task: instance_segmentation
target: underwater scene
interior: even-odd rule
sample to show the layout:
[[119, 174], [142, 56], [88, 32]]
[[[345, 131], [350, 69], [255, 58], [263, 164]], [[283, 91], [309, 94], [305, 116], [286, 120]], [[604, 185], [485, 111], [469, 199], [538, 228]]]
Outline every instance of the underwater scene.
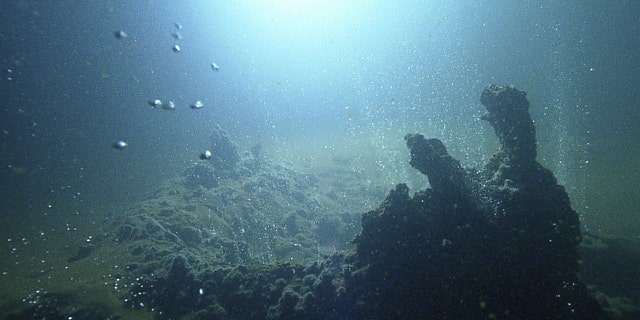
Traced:
[[6, 0], [0, 6], [0, 319], [640, 319], [640, 28], [639, 1], [409, 1], [266, 0], [244, 1], [105, 0], [75, 1]]

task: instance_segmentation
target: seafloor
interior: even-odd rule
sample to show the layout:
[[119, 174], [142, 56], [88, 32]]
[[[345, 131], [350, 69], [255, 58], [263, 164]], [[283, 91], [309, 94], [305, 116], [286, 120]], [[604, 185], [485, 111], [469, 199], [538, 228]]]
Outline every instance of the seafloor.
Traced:
[[489, 111], [484, 118], [493, 126], [503, 146], [481, 171], [462, 168], [440, 141], [412, 133], [405, 138], [411, 155], [411, 165], [429, 178], [430, 188], [411, 194], [403, 183], [390, 190], [373, 183], [361, 172], [354, 170], [350, 159], [336, 159], [330, 168], [309, 172], [265, 158], [258, 144], [241, 153], [226, 131], [214, 127], [211, 144], [215, 157], [184, 169], [182, 174], [166, 181], [137, 206], [99, 214], [76, 225], [31, 231], [33, 236], [9, 240], [4, 247], [0, 313], [4, 319], [435, 319], [640, 319], [640, 244], [625, 240], [604, 238], [580, 232], [578, 216], [571, 208], [564, 188], [558, 185], [552, 173], [536, 162], [535, 132], [523, 93], [512, 87], [490, 86], [480, 99]]

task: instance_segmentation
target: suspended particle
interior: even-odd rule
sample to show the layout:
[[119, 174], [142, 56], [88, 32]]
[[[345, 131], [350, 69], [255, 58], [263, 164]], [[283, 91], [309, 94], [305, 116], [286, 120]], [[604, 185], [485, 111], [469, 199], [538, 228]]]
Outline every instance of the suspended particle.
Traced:
[[114, 36], [118, 39], [123, 39], [128, 37], [128, 35], [125, 31], [121, 30], [118, 30], [114, 32]]
[[115, 141], [112, 145], [113, 148], [117, 150], [121, 150], [125, 149], [128, 145], [125, 141], [119, 140], [117, 141]]
[[211, 151], [207, 150], [205, 150], [199, 155], [200, 160], [207, 160], [211, 158], [212, 156], [212, 155]]
[[202, 103], [203, 102], [199, 100], [189, 106], [191, 107], [189, 108], [194, 109], [200, 109], [205, 105]]

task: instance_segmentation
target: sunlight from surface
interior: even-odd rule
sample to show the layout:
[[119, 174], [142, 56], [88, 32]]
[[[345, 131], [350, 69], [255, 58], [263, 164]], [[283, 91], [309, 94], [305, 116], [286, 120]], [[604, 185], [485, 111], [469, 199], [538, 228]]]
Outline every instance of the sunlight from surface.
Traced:
[[344, 8], [349, 2], [343, 3], [333, 0], [266, 0], [255, 2], [254, 6], [256, 10], [254, 14], [262, 16], [276, 23], [281, 24], [290, 31], [300, 31], [304, 32], [304, 29], [311, 30], [319, 26], [324, 26], [328, 25], [339, 16]]
[[[209, 16], [211, 21], [204, 21], [205, 24], [218, 22], [220, 15], [228, 19], [232, 19], [231, 24], [236, 25], [239, 32], [245, 32], [250, 37], [254, 37], [268, 41], [283, 41], [287, 43], [303, 43], [308, 40], [313, 41], [324, 35], [332, 33], [341, 33], [353, 29], [344, 23], [350, 24], [362, 18], [360, 13], [368, 11], [362, 9], [370, 6], [369, 2], [353, 1], [319, 0], [258, 0], [256, 1], [246, 1], [223, 4], [206, 1], [196, 1], [193, 8], [203, 16]], [[215, 13], [210, 15], [201, 13]], [[357, 7], [361, 10], [353, 10]], [[279, 43], [271, 43], [275, 46]], [[225, 25], [229, 29], [229, 24]]]
[[316, 13], [320, 13], [324, 11], [329, 10], [337, 5], [337, 1], [329, 0], [268, 0], [264, 1], [268, 6], [272, 6], [274, 10], [279, 11], [285, 14], [294, 14]]
[[272, 0], [273, 4], [285, 8], [299, 9], [310, 8], [316, 6], [316, 7], [324, 3], [332, 2], [327, 0]]

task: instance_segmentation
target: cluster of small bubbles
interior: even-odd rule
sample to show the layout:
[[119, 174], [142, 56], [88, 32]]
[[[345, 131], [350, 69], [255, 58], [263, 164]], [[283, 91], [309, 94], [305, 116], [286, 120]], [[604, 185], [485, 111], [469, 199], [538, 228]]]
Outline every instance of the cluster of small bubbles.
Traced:
[[[123, 300], [123, 302], [129, 306], [134, 309], [140, 309], [145, 308], [145, 301], [148, 300], [147, 295], [147, 290], [153, 290], [153, 284], [147, 285], [149, 282], [143, 277], [137, 277], [129, 283], [125, 283], [124, 281], [118, 281], [123, 283], [123, 288], [127, 288], [127, 293]], [[156, 311], [152, 307], [151, 311]], [[151, 274], [150, 276], [152, 277], [155, 275]]]
[[40, 304], [40, 298], [41, 296], [46, 294], [47, 293], [44, 289], [39, 289], [34, 292], [30, 294], [25, 298], [22, 299], [22, 301], [30, 305], [32, 305], [36, 306]]
[[5, 71], [7, 74], [6, 80], [11, 81], [13, 80], [12, 73], [13, 75], [13, 70], [11, 68], [7, 68], [6, 70], [5, 68]]
[[119, 291], [119, 286], [122, 279], [123, 278], [117, 277], [114, 279], [113, 290], [117, 292]]

